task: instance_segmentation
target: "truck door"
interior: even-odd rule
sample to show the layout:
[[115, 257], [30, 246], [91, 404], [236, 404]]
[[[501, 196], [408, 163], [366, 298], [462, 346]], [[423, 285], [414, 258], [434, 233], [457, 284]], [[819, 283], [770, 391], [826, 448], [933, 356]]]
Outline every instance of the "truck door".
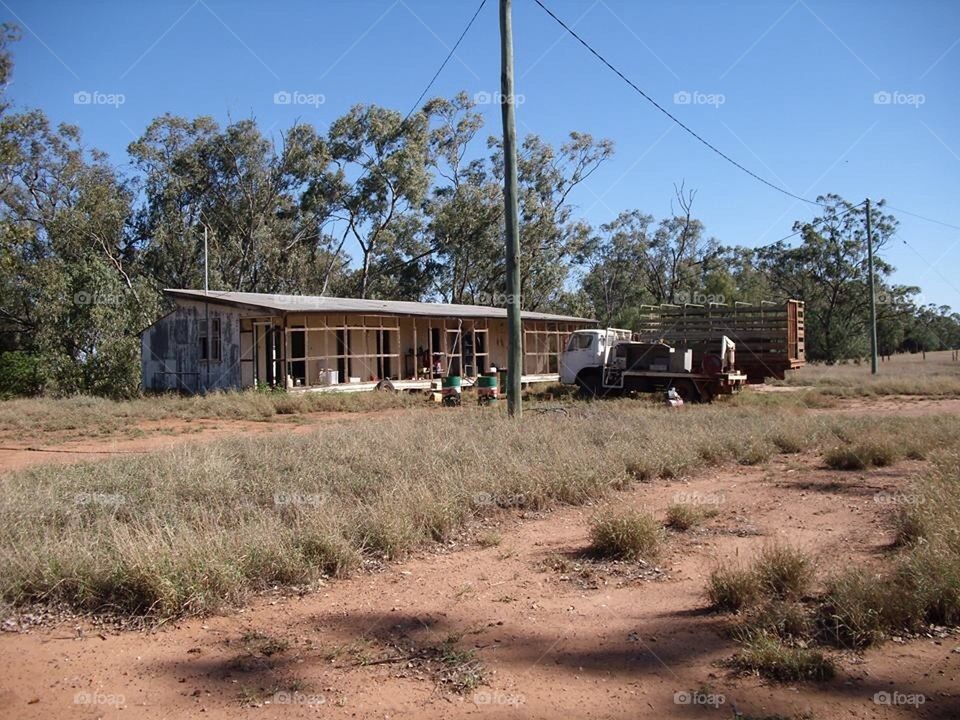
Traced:
[[561, 382], [565, 384], [573, 384], [580, 370], [586, 367], [595, 367], [601, 365], [600, 352], [600, 337], [596, 332], [588, 331], [573, 332], [570, 337], [566, 348], [560, 358], [560, 372]]

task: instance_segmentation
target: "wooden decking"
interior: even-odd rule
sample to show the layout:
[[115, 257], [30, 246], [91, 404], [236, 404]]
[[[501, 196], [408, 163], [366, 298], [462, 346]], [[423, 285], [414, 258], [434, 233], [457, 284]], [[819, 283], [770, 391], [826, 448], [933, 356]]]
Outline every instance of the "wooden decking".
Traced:
[[[295, 387], [290, 389], [291, 392], [325, 392], [329, 393], [346, 392], [360, 392], [376, 390], [380, 381], [366, 381], [358, 383], [342, 383], [334, 385], [322, 386]], [[440, 379], [426, 380], [393, 380], [389, 381], [395, 390], [402, 391], [427, 391], [434, 390], [439, 391], [441, 383]], [[526, 385], [544, 383], [558, 383], [560, 379], [559, 374], [529, 374], [521, 376], [521, 384]], [[470, 388], [476, 383], [474, 378], [463, 377], [462, 382], [462, 388]]]

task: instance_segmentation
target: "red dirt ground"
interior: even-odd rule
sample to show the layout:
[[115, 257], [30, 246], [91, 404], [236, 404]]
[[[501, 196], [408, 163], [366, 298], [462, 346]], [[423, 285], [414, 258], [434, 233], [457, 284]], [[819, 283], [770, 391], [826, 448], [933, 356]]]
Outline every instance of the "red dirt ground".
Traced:
[[[856, 474], [822, 470], [816, 457], [783, 456], [766, 467], [724, 468], [679, 481], [657, 481], [617, 495], [617, 501], [661, 513], [681, 493], [715, 503], [720, 512], [700, 530], [672, 535], [658, 575], [638, 577], [606, 567], [587, 577], [544, 568], [544, 562], [559, 556], [574, 564], [585, 545], [591, 508], [563, 508], [542, 516], [504, 515], [499, 520], [500, 545], [483, 548], [472, 542], [457, 543], [300, 595], [269, 594], [223, 616], [177, 622], [150, 633], [108, 631], [83, 622], [5, 633], [0, 639], [0, 715], [19, 718], [114, 717], [273, 717], [444, 718], [487, 714], [515, 718], [730, 718], [736, 710], [750, 717], [810, 715], [815, 718], [960, 718], [960, 639], [956, 635], [891, 642], [862, 656], [844, 655], [837, 679], [823, 683], [778, 684], [735, 675], [722, 664], [737, 648], [725, 634], [730, 618], [708, 612], [702, 594], [706, 576], [719, 559], [748, 558], [776, 538], [809, 550], [823, 568], [875, 562], [890, 549], [884, 508], [873, 495], [902, 487], [922, 466], [915, 462]], [[391, 642], [411, 648], [433, 645], [451, 635], [462, 636], [457, 647], [472, 649], [486, 668], [488, 683], [461, 696], [442, 689], [418, 662], [385, 662]], [[701, 691], [724, 703], [711, 706], [676, 703], [677, 693]], [[900, 693], [897, 698], [924, 696], [922, 706], [875, 704], [876, 693]], [[289, 644], [272, 653], [248, 639], [257, 632]]]

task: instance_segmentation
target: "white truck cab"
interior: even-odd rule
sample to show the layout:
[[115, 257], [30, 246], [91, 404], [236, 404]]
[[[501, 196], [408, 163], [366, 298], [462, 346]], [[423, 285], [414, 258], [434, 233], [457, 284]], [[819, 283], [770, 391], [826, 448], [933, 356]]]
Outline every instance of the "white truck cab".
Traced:
[[618, 328], [608, 328], [606, 329], [592, 329], [575, 331], [570, 337], [560, 359], [560, 379], [562, 384], [574, 384], [580, 371], [589, 367], [601, 367], [607, 363], [610, 350], [618, 341], [631, 339], [631, 331]]

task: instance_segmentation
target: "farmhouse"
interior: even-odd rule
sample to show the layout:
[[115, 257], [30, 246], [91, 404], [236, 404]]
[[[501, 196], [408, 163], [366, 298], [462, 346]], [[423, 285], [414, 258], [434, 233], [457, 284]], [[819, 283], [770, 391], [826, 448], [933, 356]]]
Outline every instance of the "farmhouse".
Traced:
[[[145, 390], [177, 390], [189, 392], [268, 386], [323, 389], [367, 389], [387, 379], [397, 388], [428, 387], [433, 380], [449, 373], [471, 378], [495, 368], [505, 369], [507, 356], [507, 322], [505, 309], [484, 306], [251, 293], [169, 289], [164, 292], [177, 306], [141, 334], [142, 383]], [[523, 382], [555, 381], [558, 377], [559, 357], [569, 332], [596, 325], [594, 320], [535, 312], [523, 312], [524, 357]]]

